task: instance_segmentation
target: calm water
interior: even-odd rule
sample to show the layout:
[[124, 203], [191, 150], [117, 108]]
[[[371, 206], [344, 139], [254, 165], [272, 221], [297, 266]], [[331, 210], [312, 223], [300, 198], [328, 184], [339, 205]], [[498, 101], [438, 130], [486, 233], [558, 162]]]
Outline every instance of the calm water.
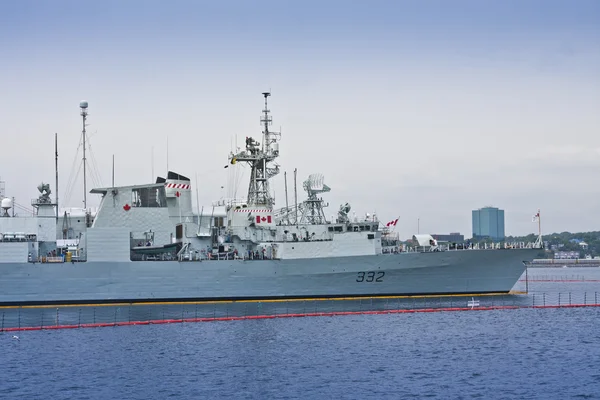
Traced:
[[[545, 399], [600, 398], [600, 307], [576, 309], [536, 309], [326, 317], [138, 326], [50, 331], [17, 332], [19, 339], [13, 339], [13, 333], [0, 334], [0, 398], [55, 399], [156, 399], [160, 398], [303, 399], [470, 398]], [[600, 282], [535, 282], [530, 284], [557, 291], [600, 290]], [[572, 275], [599, 276], [598, 270], [546, 270], [529, 272], [529, 276]]]

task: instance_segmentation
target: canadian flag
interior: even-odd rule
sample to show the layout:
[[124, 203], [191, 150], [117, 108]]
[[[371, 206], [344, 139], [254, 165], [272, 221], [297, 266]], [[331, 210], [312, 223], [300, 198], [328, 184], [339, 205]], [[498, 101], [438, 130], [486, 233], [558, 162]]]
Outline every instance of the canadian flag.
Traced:
[[540, 210], [538, 210], [538, 212], [533, 216], [532, 221], [533, 222], [535, 222], [539, 220], [540, 214]]
[[386, 224], [387, 227], [393, 226], [397, 226], [396, 225], [398, 221], [398, 218], [396, 219], [391, 221]]
[[272, 219], [271, 215], [264, 216], [258, 215], [256, 217], [256, 222], [257, 224], [262, 223], [268, 223], [268, 224], [272, 223]]

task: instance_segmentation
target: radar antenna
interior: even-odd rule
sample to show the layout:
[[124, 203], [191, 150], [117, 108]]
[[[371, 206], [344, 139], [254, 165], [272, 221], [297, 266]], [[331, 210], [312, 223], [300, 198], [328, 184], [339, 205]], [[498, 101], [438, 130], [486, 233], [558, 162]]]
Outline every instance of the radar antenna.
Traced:
[[329, 205], [323, 202], [323, 199], [318, 197], [319, 194], [328, 192], [332, 189], [324, 184], [324, 176], [321, 174], [311, 174], [306, 181], [303, 182], [303, 187], [309, 196], [304, 202], [303, 210], [300, 222], [300, 224], [325, 224], [327, 223], [323, 209]]
[[37, 187], [37, 188], [40, 193], [40, 195], [36, 202], [39, 204], [52, 204], [52, 202], [50, 198], [51, 191], [50, 189], [50, 185], [42, 182]]
[[245, 142], [245, 150], [237, 153], [238, 154], [231, 153], [229, 158], [232, 165], [238, 162], [246, 162], [251, 166], [250, 181], [248, 191], [247, 202], [248, 206], [257, 207], [265, 207], [271, 210], [275, 202], [269, 188], [269, 179], [279, 173], [279, 165], [274, 161], [279, 155], [279, 146], [278, 141], [281, 135], [279, 132], [273, 132], [269, 131], [269, 127], [272, 123], [272, 118], [269, 114], [268, 103], [268, 97], [272, 94], [269, 92], [263, 92], [265, 105], [261, 119], [261, 124], [263, 125], [262, 140], [262, 144], [251, 137], [246, 137]]
[[340, 206], [338, 213], [337, 223], [349, 223], [350, 221], [348, 214], [349, 213], [351, 209], [351, 205], [349, 203], [345, 203], [345, 204]]

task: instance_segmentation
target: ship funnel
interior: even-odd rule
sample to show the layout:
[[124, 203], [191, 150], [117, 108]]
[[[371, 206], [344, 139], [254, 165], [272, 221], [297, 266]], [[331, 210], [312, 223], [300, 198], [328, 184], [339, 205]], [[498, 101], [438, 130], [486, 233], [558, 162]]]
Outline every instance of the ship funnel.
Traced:
[[167, 202], [174, 207], [181, 210], [183, 215], [191, 215], [192, 211], [192, 206], [191, 183], [190, 179], [185, 176], [179, 174], [172, 171], [168, 171], [167, 177], [164, 181], [165, 189], [165, 194], [167, 198]]

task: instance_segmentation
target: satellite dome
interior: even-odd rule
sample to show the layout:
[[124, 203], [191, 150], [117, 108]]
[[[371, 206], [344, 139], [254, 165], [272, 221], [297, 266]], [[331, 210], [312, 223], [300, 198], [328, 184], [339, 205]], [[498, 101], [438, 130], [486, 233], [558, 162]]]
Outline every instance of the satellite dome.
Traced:
[[87, 107], [88, 109], [88, 102], [84, 100], [83, 99], [80, 103], [80, 108], [86, 109]]
[[5, 210], [12, 208], [12, 199], [8, 198], [4, 198], [1, 202], [1, 208]]

